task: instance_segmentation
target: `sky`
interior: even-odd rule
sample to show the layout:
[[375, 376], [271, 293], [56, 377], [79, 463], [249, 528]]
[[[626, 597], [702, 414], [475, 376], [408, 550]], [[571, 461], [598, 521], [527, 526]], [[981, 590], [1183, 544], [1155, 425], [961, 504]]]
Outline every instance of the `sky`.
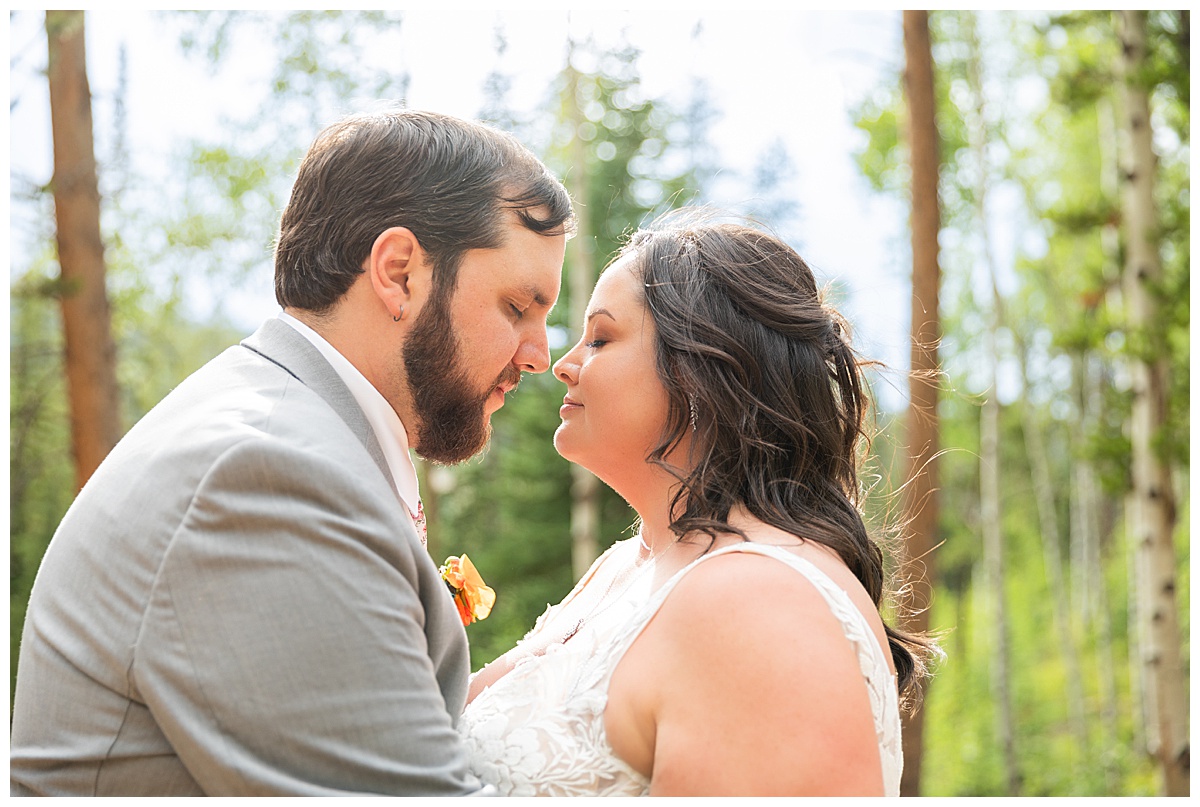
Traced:
[[[383, 55], [410, 73], [408, 105], [473, 118], [483, 106], [483, 78], [497, 66], [514, 78], [510, 100], [517, 109], [537, 107], [565, 59], [567, 35], [615, 44], [621, 34], [642, 51], [639, 61], [644, 96], [684, 102], [694, 75], [706, 79], [719, 115], [709, 133], [725, 172], [748, 172], [770, 143], [782, 140], [796, 171], [784, 188], [799, 206], [799, 216], [785, 231], [823, 282], [835, 281], [848, 294], [843, 308], [855, 328], [859, 350], [901, 372], [907, 364], [909, 308], [907, 210], [901, 203], [872, 194], [854, 165], [853, 153], [864, 141], [851, 123], [851, 109], [882, 82], [895, 81], [902, 58], [900, 11], [809, 12], [733, 9], [684, 11], [504, 10], [471, 4], [447, 10], [403, 11], [400, 52]], [[236, 70], [215, 75], [182, 56], [175, 37], [148, 11], [88, 11], [88, 66], [98, 131], [105, 125], [106, 103], [116, 87], [119, 46], [126, 48], [129, 85], [126, 109], [131, 150], [150, 172], [172, 170], [166, 159], [173, 141], [218, 132], [221, 117], [252, 101], [238, 92]], [[48, 100], [44, 78], [45, 49], [41, 11], [24, 11], [9, 16], [11, 173], [44, 182], [51, 174]], [[277, 311], [268, 274], [238, 289], [211, 290], [211, 300], [222, 298], [222, 309], [248, 332]], [[723, 197], [703, 201], [730, 207], [748, 202], [737, 185], [726, 183]], [[498, 26], [509, 46], [498, 63], [494, 43]], [[23, 233], [13, 231], [10, 252], [19, 249]], [[253, 70], [254, 52], [248, 52], [246, 70]], [[193, 295], [202, 311], [206, 294]], [[373, 99], [348, 99], [348, 107]], [[881, 404], [894, 394], [881, 390]]]

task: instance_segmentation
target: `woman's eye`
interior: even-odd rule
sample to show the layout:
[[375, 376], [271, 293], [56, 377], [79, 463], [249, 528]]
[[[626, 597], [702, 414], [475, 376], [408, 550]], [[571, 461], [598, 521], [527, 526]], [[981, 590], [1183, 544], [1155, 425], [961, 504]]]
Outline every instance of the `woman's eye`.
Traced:
[[592, 349], [596, 349], [601, 347], [606, 344], [608, 340], [599, 339], [595, 339], [591, 341], [585, 342], [585, 346]]

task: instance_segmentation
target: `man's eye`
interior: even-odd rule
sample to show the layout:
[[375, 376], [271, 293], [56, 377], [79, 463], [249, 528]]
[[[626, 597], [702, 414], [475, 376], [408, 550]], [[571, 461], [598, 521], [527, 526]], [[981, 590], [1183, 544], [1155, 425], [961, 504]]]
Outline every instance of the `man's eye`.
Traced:
[[513, 314], [518, 321], [523, 318], [525, 312], [514, 304], [510, 304], [510, 308]]

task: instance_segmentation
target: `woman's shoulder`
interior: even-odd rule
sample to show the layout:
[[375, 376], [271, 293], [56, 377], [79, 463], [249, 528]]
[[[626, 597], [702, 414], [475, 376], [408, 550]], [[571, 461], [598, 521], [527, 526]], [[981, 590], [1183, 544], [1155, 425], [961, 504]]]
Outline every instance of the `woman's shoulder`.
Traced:
[[[618, 726], [623, 704], [644, 723], [652, 713], [658, 739], [653, 747], [655, 779], [667, 779], [675, 769], [696, 775], [696, 761], [712, 750], [711, 736], [725, 737], [731, 748], [746, 748], [745, 766], [760, 766], [778, 775], [780, 792], [824, 792], [826, 767], [851, 757], [863, 763], [849, 766], [858, 775], [879, 766], [872, 709], [856, 650], [819, 587], [777, 553], [783, 550], [752, 547], [716, 549], [678, 575], [663, 597], [659, 609], [616, 672], [610, 694], [617, 708], [611, 721]], [[778, 748], [802, 748], [806, 763], [779, 775]], [[788, 750], [788, 761], [795, 762], [794, 750]]]
[[712, 546], [680, 573], [676, 582], [681, 586], [689, 578], [688, 588], [710, 587], [732, 596], [747, 586], [752, 592], [755, 586], [777, 586], [806, 592], [832, 583], [838, 588], [848, 592], [862, 585], [833, 549], [812, 541], [807, 541], [773, 527], [761, 524], [761, 528], [746, 530], [746, 537], [726, 535], [713, 542]]
[[679, 574], [671, 590], [665, 593], [658, 618], [672, 623], [671, 632], [684, 642], [690, 636], [697, 646], [687, 652], [720, 654], [731, 651], [726, 642], [745, 648], [757, 642], [777, 643], [781, 636], [801, 636], [809, 650], [825, 645], [831, 649], [847, 647], [847, 634], [860, 633], [864, 624], [882, 648], [888, 647], [883, 623], [869, 594], [835, 553], [823, 546], [809, 542], [786, 545], [749, 542], [720, 545]]
[[726, 642], [742, 645], [779, 636], [780, 631], [794, 632], [803, 625], [805, 630], [822, 628], [829, 610], [827, 602], [810, 577], [798, 572], [795, 565], [787, 563], [778, 550], [751, 545], [747, 547], [723, 547], [701, 558], [679, 574], [670, 590], [666, 592], [656, 619], [672, 623], [670, 634], [682, 641], [695, 640], [695, 652], [720, 654], [729, 650], [720, 646]]

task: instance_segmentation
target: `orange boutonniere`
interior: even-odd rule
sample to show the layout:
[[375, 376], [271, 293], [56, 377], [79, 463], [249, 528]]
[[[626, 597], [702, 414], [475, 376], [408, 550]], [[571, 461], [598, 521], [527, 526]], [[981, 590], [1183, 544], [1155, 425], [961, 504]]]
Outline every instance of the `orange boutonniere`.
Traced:
[[450, 556], [440, 568], [441, 576], [448, 586], [464, 626], [488, 616], [495, 601], [495, 592], [486, 585], [467, 555]]

